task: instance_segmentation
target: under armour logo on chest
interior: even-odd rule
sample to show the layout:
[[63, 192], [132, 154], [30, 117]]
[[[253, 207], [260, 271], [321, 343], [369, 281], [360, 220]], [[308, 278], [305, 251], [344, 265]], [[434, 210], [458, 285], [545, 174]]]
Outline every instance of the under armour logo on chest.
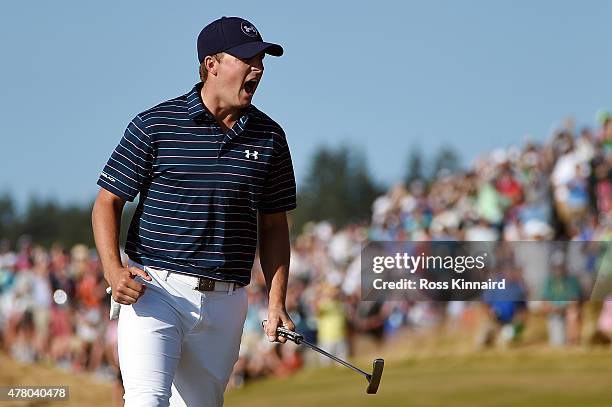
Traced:
[[245, 156], [246, 158], [250, 158], [253, 157], [256, 161], [258, 158], [258, 151], [251, 151], [247, 149], [247, 150], [243, 151], [245, 152]]

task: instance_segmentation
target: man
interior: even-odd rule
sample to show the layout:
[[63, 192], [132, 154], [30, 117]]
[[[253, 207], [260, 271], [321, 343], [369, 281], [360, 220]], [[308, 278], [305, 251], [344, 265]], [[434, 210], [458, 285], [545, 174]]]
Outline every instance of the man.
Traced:
[[[118, 350], [127, 406], [219, 406], [223, 404], [223, 393], [238, 354], [248, 298], [243, 287], [249, 283], [257, 242], [268, 291], [268, 322], [266, 332], [270, 341], [286, 342], [275, 334], [277, 326], [295, 327], [284, 308], [289, 264], [289, 244], [286, 211], [296, 207], [295, 183], [291, 159], [284, 133], [280, 126], [252, 105], [251, 100], [262, 78], [264, 54], [282, 56], [282, 46], [264, 42], [257, 29], [243, 18], [223, 17], [206, 26], [199, 35], [197, 43], [201, 81], [186, 94], [160, 104], [135, 116], [100, 176], [98, 183], [101, 187], [93, 209], [92, 222], [96, 244], [114, 300], [122, 304], [118, 328]], [[121, 264], [118, 243], [120, 218], [125, 201], [132, 201], [140, 193], [140, 199], [129, 229], [125, 251], [129, 258], [128, 268]]]

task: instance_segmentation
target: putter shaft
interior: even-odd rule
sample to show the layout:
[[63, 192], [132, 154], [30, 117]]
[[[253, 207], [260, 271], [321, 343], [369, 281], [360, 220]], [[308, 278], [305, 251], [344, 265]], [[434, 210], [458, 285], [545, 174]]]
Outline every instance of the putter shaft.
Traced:
[[298, 344], [303, 344], [320, 353], [347, 367], [352, 369], [357, 372], [362, 374], [369, 380], [371, 379], [371, 375], [358, 368], [347, 362], [327, 352], [313, 344], [303, 339], [300, 339], [299, 342], [295, 342]]
[[[315, 345], [305, 340], [302, 335], [296, 332], [291, 331], [283, 327], [278, 327], [276, 332], [280, 335], [292, 341], [298, 345], [303, 344], [320, 353], [345, 366], [363, 375], [370, 381], [372, 376], [372, 375], [367, 373], [362, 370], [343, 360], [329, 353]], [[263, 320], [262, 325], [266, 322]]]

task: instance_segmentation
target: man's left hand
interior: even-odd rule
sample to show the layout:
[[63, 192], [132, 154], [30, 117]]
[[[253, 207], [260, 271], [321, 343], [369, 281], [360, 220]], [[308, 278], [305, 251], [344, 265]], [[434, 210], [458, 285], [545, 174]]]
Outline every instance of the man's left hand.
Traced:
[[281, 336], [278, 336], [276, 331], [277, 327], [281, 326], [292, 331], [295, 329], [295, 325], [289, 316], [285, 308], [268, 308], [268, 318], [264, 328], [269, 341], [272, 342], [276, 342], [285, 343], [287, 339]]

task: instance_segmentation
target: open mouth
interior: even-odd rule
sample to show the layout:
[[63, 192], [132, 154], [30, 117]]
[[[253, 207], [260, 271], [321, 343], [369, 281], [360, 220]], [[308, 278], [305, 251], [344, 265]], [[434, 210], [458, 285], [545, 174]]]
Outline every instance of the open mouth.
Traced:
[[258, 80], [256, 79], [252, 79], [244, 83], [244, 89], [247, 94], [252, 95], [255, 93], [258, 84]]

